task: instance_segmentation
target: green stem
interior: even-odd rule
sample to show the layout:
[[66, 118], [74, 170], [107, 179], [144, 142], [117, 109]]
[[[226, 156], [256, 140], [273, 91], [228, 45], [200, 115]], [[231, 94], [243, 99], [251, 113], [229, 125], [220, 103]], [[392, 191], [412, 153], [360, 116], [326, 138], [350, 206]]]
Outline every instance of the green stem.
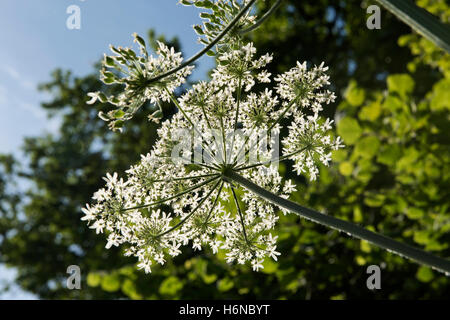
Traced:
[[218, 174], [212, 178], [205, 181], [199, 184], [189, 188], [173, 196], [156, 201], [152, 203], [136, 206], [134, 207], [124, 208], [119, 211], [122, 212], [133, 210], [141, 209], [165, 203], [166, 202], [177, 198], [183, 195], [193, 191], [219, 178]]
[[187, 60], [179, 66], [153, 78], [147, 80], [145, 84], [149, 84], [153, 82], [158, 81], [168, 76], [177, 72], [187, 66], [193, 63], [207, 52], [227, 34], [235, 25], [239, 20], [250, 8], [257, 0], [251, 0], [236, 16], [223, 30], [217, 37], [213, 40], [203, 49]]
[[250, 131], [248, 132], [250, 133], [245, 136], [245, 138], [244, 142], [241, 146], [238, 152], [235, 156], [233, 160], [233, 166], [237, 165], [238, 161], [239, 161], [239, 157], [242, 152], [245, 148], [245, 146], [247, 143], [250, 137], [253, 133], [256, 126], [254, 123]]
[[235, 172], [231, 170], [223, 172], [223, 178], [236, 182], [250, 191], [270, 202], [300, 216], [334, 229], [345, 232], [350, 235], [359, 239], [367, 241], [377, 246], [404, 257], [408, 258], [442, 272], [445, 272], [446, 275], [450, 273], [450, 261], [446, 259], [438, 257], [422, 250], [400, 242], [393, 239], [371, 231], [347, 221], [342, 220], [307, 208], [289, 200], [282, 198], [275, 194], [259, 186]]
[[223, 180], [221, 184], [217, 193], [217, 195], [211, 208], [205, 220], [205, 223], [208, 223], [210, 217], [219, 200], [224, 184]]
[[[210, 121], [208, 117], [203, 103], [201, 105], [202, 112], [207, 124], [209, 131], [210, 129], [210, 131], [212, 135], [213, 131]], [[217, 153], [218, 153], [220, 148], [219, 147], [218, 142], [217, 144], [217, 139], [214, 138], [214, 145], [215, 143]], [[216, 161], [215, 161], [216, 163], [218, 162]]]
[[[219, 170], [219, 167], [217, 166], [213, 167], [202, 163], [193, 161], [194, 160], [188, 159], [182, 156], [178, 158], [186, 161], [187, 164], [192, 164], [197, 165], [201, 167], [202, 167], [215, 171]], [[172, 157], [170, 156], [157, 156], [155, 157], [162, 158], [168, 158], [172, 159]]]
[[202, 141], [201, 145], [203, 149], [207, 152], [216, 165], [219, 165], [215, 159], [215, 158], [212, 151], [208, 146], [207, 144], [206, 147], [203, 143], [204, 139], [202, 134], [181, 106], [178, 102], [174, 95], [171, 93], [166, 89], [165, 88], [166, 91], [169, 95], [172, 101], [175, 105], [182, 113], [186, 120], [191, 124], [193, 128], [197, 133]]
[[237, 171], [247, 170], [248, 169], [264, 165], [274, 163], [283, 161], [293, 156], [306, 150], [306, 147], [303, 148], [289, 154], [282, 156], [276, 159], [272, 159], [267, 161], [261, 162], [254, 164], [246, 166], [240, 166], [235, 169]]
[[[240, 104], [241, 99], [242, 81], [242, 77], [239, 77], [239, 82], [237, 92], [237, 104], [235, 116], [234, 127], [234, 133], [233, 133], [231, 146], [230, 153], [230, 162], [234, 160], [231, 159], [234, 149], [235, 137], [237, 129], [239, 116]], [[228, 162], [227, 158], [226, 161]]]
[[179, 227], [183, 224], [199, 209], [206, 199], [208, 199], [210, 195], [214, 192], [217, 187], [221, 182], [221, 180], [220, 179], [208, 193], [205, 197], [203, 197], [196, 207], [184, 218], [174, 226], [171, 228], [155, 236], [155, 238], [158, 238], [167, 234], [173, 231]]
[[221, 115], [220, 120], [221, 130], [222, 134], [223, 152], [223, 160], [226, 164], [227, 158], [226, 146], [225, 135], [226, 135], [224, 125], [223, 118]]
[[236, 194], [233, 186], [231, 186], [231, 188], [235, 204], [238, 212], [243, 230], [244, 239], [248, 245], [249, 243], [247, 236], [244, 220], [243, 215], [241, 211], [237, 196]]
[[247, 28], [240, 31], [241, 34], [244, 34], [252, 31], [256, 29], [268, 18], [276, 11], [281, 4], [283, 0], [278, 0], [257, 22], [253, 25]]
[[448, 53], [450, 53], [450, 26], [440, 21], [441, 20], [426, 10], [418, 6], [412, 0], [376, 0], [378, 2], [401, 20], [423, 36]]
[[206, 174], [194, 176], [188, 176], [176, 178], [162, 179], [160, 179], [152, 181], [153, 183], [168, 182], [179, 181], [196, 179], [201, 178], [216, 176], [219, 174], [217, 173], [213, 173], [209, 174]]

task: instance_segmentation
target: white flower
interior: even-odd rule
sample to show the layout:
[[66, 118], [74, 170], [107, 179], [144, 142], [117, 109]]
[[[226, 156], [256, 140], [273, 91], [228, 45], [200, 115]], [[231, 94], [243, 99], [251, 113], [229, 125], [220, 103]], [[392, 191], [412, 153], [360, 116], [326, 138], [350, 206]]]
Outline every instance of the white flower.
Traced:
[[[106, 85], [117, 84], [122, 84], [124, 87], [122, 93], [108, 97], [104, 94], [100, 92], [92, 92], [87, 95], [92, 98], [86, 103], [92, 104], [99, 100], [103, 103], [107, 102], [117, 107], [107, 113], [100, 112], [99, 117], [104, 120], [110, 122], [111, 129], [115, 130], [119, 130], [123, 127], [123, 122], [132, 118], [135, 112], [147, 101], [155, 105], [160, 101], [169, 101], [171, 93], [178, 87], [184, 83], [186, 78], [191, 73], [193, 66], [188, 66], [157, 81], [151, 80], [181, 65], [183, 59], [180, 53], [176, 53], [173, 48], [169, 48], [163, 42], [158, 42], [157, 57], [148, 54], [145, 41], [136, 34], [133, 34], [135, 41], [139, 44], [140, 54], [136, 54], [131, 48], [124, 48], [111, 46], [111, 51], [117, 55], [110, 56], [105, 55], [103, 62], [102, 75], [102, 80]], [[149, 119], [157, 121], [162, 117], [162, 110], [159, 109], [149, 116]]]
[[262, 262], [264, 261], [261, 260], [253, 259], [251, 262], [252, 267], [253, 271], [258, 271], [263, 268]]
[[201, 240], [199, 238], [195, 238], [197, 239], [194, 239], [192, 246], [192, 248], [195, 250], [193, 251], [197, 250], [201, 250], [202, 249], [201, 244]]
[[[183, 247], [189, 245], [195, 250], [225, 251], [227, 263], [251, 264], [253, 270], [260, 271], [266, 258], [278, 259], [277, 240], [271, 233], [279, 218], [277, 209], [269, 202], [227, 180], [224, 173], [231, 170], [280, 197], [286, 198], [297, 189], [291, 180], [283, 181], [276, 165], [279, 161], [290, 159], [294, 161], [293, 169], [299, 174], [307, 173], [312, 181], [319, 175], [318, 162], [328, 166], [331, 159], [331, 151], [343, 147], [341, 140], [330, 133], [333, 121], [318, 117], [323, 105], [334, 100], [334, 94], [322, 88], [330, 82], [323, 64], [309, 71], [305, 63], [297, 63], [296, 67], [274, 78], [278, 81], [276, 92], [268, 89], [250, 92], [256, 81], [268, 83], [271, 75], [263, 69], [272, 59], [271, 54], [256, 58], [256, 50], [251, 43], [221, 51], [218, 57], [219, 64], [213, 72], [211, 81], [198, 83], [177, 99], [172, 91], [182, 83], [189, 69], [174, 74], [155, 83], [138, 88], [139, 83], [181, 64], [181, 56], [160, 43], [159, 58], [148, 57], [143, 40], [136, 37], [141, 46], [142, 57], [136, 57], [138, 65], [128, 77], [117, 81], [125, 84], [125, 90], [117, 98], [116, 105], [122, 108], [139, 105], [144, 99], [152, 102], [172, 100], [180, 111], [162, 123], [157, 132], [158, 139], [152, 149], [122, 177], [115, 173], [105, 175], [105, 186], [93, 195], [94, 204], [85, 206], [83, 219], [98, 233], [107, 232], [107, 248], [126, 244], [125, 254], [139, 259], [138, 267], [149, 273], [153, 262], [164, 264], [167, 258], [180, 255]], [[133, 56], [129, 49], [117, 49], [118, 56], [105, 59], [105, 65], [127, 64], [126, 54]], [[282, 141], [281, 154], [277, 154], [277, 136], [282, 130], [281, 120], [289, 122], [287, 135]], [[131, 116], [136, 110], [132, 108], [129, 114], [121, 114], [120, 121]], [[90, 94], [92, 98], [104, 99], [100, 94]], [[311, 115], [301, 112], [309, 107]]]
[[107, 249], [111, 248], [113, 246], [119, 246], [120, 242], [119, 239], [120, 239], [117, 234], [113, 233], [111, 233], [108, 237], [108, 241], [105, 247]]
[[142, 262], [137, 265], [139, 269], [144, 269], [145, 273], [151, 273], [151, 264], [152, 264], [150, 260], [147, 260]]
[[105, 226], [105, 223], [103, 219], [99, 219], [101, 220], [96, 220], [92, 226], [89, 228], [97, 230], [96, 231], [96, 234], [103, 233], [103, 230]]
[[331, 121], [327, 119], [323, 125], [320, 124], [320, 120], [317, 113], [313, 116], [295, 115], [292, 123], [289, 127], [289, 135], [283, 140], [284, 154], [288, 155], [295, 163], [294, 168], [297, 174], [308, 172], [310, 176], [311, 181], [316, 180], [319, 171], [315, 163], [320, 162], [327, 166], [331, 160], [331, 150], [336, 150], [343, 147], [338, 136], [335, 142], [328, 134], [327, 130], [330, 126]]
[[[276, 77], [275, 80], [278, 82], [277, 91], [281, 98], [285, 100], [285, 104], [291, 103], [297, 107], [308, 108], [308, 107], [316, 113], [321, 111], [322, 109], [321, 105], [324, 103], [328, 104], [334, 101], [336, 97], [333, 92], [326, 90], [319, 91], [326, 85], [330, 85], [329, 77], [325, 72], [329, 69], [322, 64], [314, 67], [308, 71], [306, 62], [301, 63], [297, 61], [297, 66], [291, 69], [283, 74]], [[292, 107], [289, 112], [293, 111]]]
[[264, 70], [257, 71], [272, 61], [272, 56], [267, 54], [255, 60], [256, 49], [251, 42], [241, 48], [230, 51], [225, 53], [219, 57], [219, 64], [212, 74], [213, 81], [217, 83], [218, 86], [227, 86], [233, 91], [240, 87], [246, 91], [250, 91], [254, 84], [256, 79], [264, 83], [270, 82], [269, 75], [271, 74]]
[[95, 220], [98, 213], [94, 206], [92, 209], [89, 204], [86, 204], [86, 208], [82, 208], [83, 213], [85, 213], [85, 216], [84, 216], [80, 219], [84, 221], [86, 220], [88, 221]]

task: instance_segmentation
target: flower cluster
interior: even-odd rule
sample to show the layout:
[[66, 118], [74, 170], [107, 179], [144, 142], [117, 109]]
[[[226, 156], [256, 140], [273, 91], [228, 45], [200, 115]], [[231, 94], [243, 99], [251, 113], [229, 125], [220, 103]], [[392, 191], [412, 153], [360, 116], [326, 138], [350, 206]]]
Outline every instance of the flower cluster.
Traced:
[[[266, 89], [252, 93], [255, 82], [271, 83], [271, 75], [263, 68], [272, 60], [271, 55], [257, 56], [255, 47], [251, 43], [220, 54], [210, 82], [198, 82], [177, 99], [172, 92], [190, 69], [163, 79], [156, 84], [149, 83], [137, 89], [134, 82], [140, 81], [136, 73], [123, 80], [113, 77], [114, 82], [126, 83], [125, 91], [119, 95], [117, 106], [122, 108], [142, 99], [154, 101], [170, 99], [180, 111], [170, 119], [163, 121], [157, 133], [158, 140], [149, 153], [141, 156], [140, 162], [128, 169], [126, 177], [120, 179], [116, 173], [105, 177], [106, 186], [93, 195], [94, 204], [85, 206], [83, 219], [98, 233], [106, 232], [108, 236], [107, 248], [127, 243], [126, 255], [137, 256], [140, 268], [149, 273], [155, 263], [164, 264], [167, 259], [181, 254], [181, 246], [189, 245], [195, 250], [226, 251], [226, 262], [242, 264], [249, 262], [256, 271], [262, 268], [265, 257], [277, 260], [276, 236], [272, 233], [278, 219], [277, 208], [271, 203], [228, 179], [227, 173], [232, 172], [283, 198], [288, 198], [296, 186], [290, 181], [283, 181], [276, 165], [283, 160], [294, 160], [294, 170], [299, 174], [308, 174], [313, 181], [318, 175], [317, 163], [329, 164], [331, 151], [343, 147], [340, 139], [333, 139], [329, 133], [333, 121], [318, 117], [323, 104], [333, 102], [334, 94], [324, 88], [330, 82], [323, 64], [308, 69], [306, 63], [298, 63], [296, 67], [275, 77], [277, 90]], [[151, 59], [143, 50], [144, 58], [138, 58], [141, 74], [144, 80], [180, 64], [181, 58], [161, 44], [160, 49], [161, 58]], [[277, 146], [282, 122], [290, 121], [287, 135], [282, 141], [282, 155]], [[107, 63], [112, 66], [117, 62], [125, 62], [120, 55]], [[219, 7], [225, 1], [217, 1]]]
[[[107, 113], [100, 112], [99, 115], [104, 121], [110, 121], [110, 127], [114, 130], [121, 129], [124, 121], [131, 119], [136, 112], [144, 103], [148, 101], [153, 104], [158, 104], [159, 101], [169, 101], [170, 94], [178, 87], [185, 82], [186, 77], [190, 74], [193, 67], [188, 66], [157, 81], [152, 81], [152, 79], [165, 73], [181, 65], [183, 59], [180, 53], [175, 52], [174, 48], [169, 48], [163, 42], [158, 42], [157, 57], [148, 54], [145, 41], [136, 34], [132, 34], [139, 46], [139, 54], [136, 54], [133, 49], [111, 46], [111, 51], [117, 55], [105, 56], [102, 62], [101, 79], [106, 85], [117, 84], [124, 85], [124, 90], [119, 94], [108, 97], [104, 94], [100, 92], [88, 93], [91, 98], [88, 104], [92, 104], [99, 100], [103, 103], [107, 102], [117, 107]], [[149, 116], [150, 120], [154, 120], [158, 121], [162, 116], [162, 111], [160, 107], [159, 109]]]
[[[255, 195], [245, 192], [239, 202], [237, 193], [243, 192], [222, 180], [214, 162], [209, 164], [200, 163], [190, 160], [186, 163], [173, 161], [173, 148], [179, 144], [177, 139], [185, 137], [177, 132], [180, 128], [189, 130], [191, 124], [180, 112], [170, 120], [164, 121], [158, 132], [159, 140], [151, 152], [143, 157], [139, 163], [127, 170], [127, 180], [119, 179], [116, 173], [105, 178], [106, 186], [95, 193], [93, 197], [96, 203], [83, 209], [85, 216], [83, 217], [97, 233], [106, 231], [108, 235], [107, 248], [125, 243], [129, 245], [126, 254], [135, 256], [140, 260], [139, 267], [150, 273], [152, 263], [163, 264], [169, 255], [173, 257], [181, 253], [180, 247], [190, 243], [194, 250], [202, 250], [206, 245], [215, 253], [220, 249], [227, 250], [227, 261], [240, 263], [251, 262], [255, 270], [260, 268], [263, 258], [268, 255], [274, 258], [279, 254], [276, 250], [275, 238], [270, 233], [278, 219], [275, 208], [269, 203], [260, 201]], [[257, 182], [269, 190], [287, 198], [294, 189], [289, 181], [286, 188], [281, 188], [282, 182], [276, 167], [257, 167], [243, 171], [244, 176]], [[197, 136], [195, 143], [201, 145], [204, 139]], [[186, 160], [189, 154], [181, 153], [180, 157]], [[235, 208], [232, 213], [224, 208]], [[222, 152], [220, 148], [214, 151]], [[204, 120], [194, 119], [199, 122]]]
[[308, 172], [311, 180], [315, 180], [319, 172], [317, 165], [319, 162], [327, 166], [331, 160], [331, 150], [337, 150], [344, 147], [339, 136], [333, 142], [332, 137], [326, 133], [332, 129], [331, 124], [334, 121], [327, 119], [320, 125], [318, 115], [316, 112], [313, 116], [295, 115], [291, 125], [289, 127], [289, 135], [283, 140], [284, 150], [284, 154], [289, 155], [289, 158], [295, 160], [294, 169], [298, 175]]
[[[215, 1], [209, 0], [181, 0], [180, 3], [189, 6], [196, 6], [196, 7], [209, 10], [208, 12], [201, 12], [200, 17], [204, 20], [203, 25], [195, 25], [194, 28], [195, 32], [199, 35], [199, 42], [207, 45], [221, 33], [224, 28], [228, 26], [237, 15], [242, 8], [248, 4], [250, 0], [239, 1], [233, 0], [219, 0]], [[240, 31], [252, 26], [255, 22], [256, 16], [247, 11], [238, 21], [230, 31], [221, 39], [217, 45], [218, 52], [226, 52], [231, 49], [235, 49], [241, 39]], [[212, 55], [215, 53], [211, 52], [209, 53]]]
[[232, 88], [236, 88], [243, 87], [248, 93], [255, 84], [255, 79], [254, 74], [256, 74], [256, 79], [261, 83], [270, 83], [270, 73], [265, 70], [258, 71], [272, 61], [272, 55], [267, 54], [255, 60], [256, 49], [252, 42], [238, 49], [231, 50], [218, 57], [218, 67], [214, 71], [212, 75], [214, 81], [221, 86], [226, 85]]
[[308, 70], [306, 62], [301, 63], [297, 61], [297, 66], [285, 73], [275, 78], [278, 83], [277, 88], [277, 92], [284, 101], [284, 105], [290, 103], [303, 108], [309, 107], [315, 113], [321, 112], [323, 103], [329, 104], [334, 101], [336, 97], [333, 92], [326, 90], [321, 91], [319, 90], [325, 86], [330, 84], [329, 77], [326, 73], [329, 67], [324, 67], [324, 63], [314, 67], [312, 70]]

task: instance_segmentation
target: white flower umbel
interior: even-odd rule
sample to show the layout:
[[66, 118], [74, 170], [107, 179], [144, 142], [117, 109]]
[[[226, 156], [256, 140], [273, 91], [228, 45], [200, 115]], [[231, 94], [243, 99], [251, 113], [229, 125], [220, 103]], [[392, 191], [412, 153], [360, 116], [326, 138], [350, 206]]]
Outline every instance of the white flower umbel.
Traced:
[[213, 80], [216, 81], [219, 86], [227, 86], [231, 88], [237, 88], [240, 86], [246, 90], [244, 91], [250, 91], [255, 83], [255, 78], [262, 83], [270, 83], [270, 74], [265, 70], [258, 71], [272, 61], [272, 55], [267, 54], [255, 60], [256, 49], [252, 42], [238, 49], [231, 50], [219, 56], [217, 69], [212, 73]]
[[[118, 95], [107, 98], [102, 92], [90, 93], [91, 103], [98, 99], [103, 102], [109, 102], [118, 108], [100, 116], [110, 123], [112, 129], [120, 129], [124, 120], [130, 119], [144, 102], [172, 101], [180, 112], [163, 122], [157, 132], [158, 139], [149, 153], [141, 156], [140, 162], [130, 168], [122, 179], [117, 173], [105, 175], [106, 186], [93, 195], [93, 204], [85, 205], [83, 218], [96, 233], [107, 233], [106, 249], [126, 244], [125, 254], [138, 257], [138, 267], [149, 273], [154, 264], [164, 264], [167, 260], [180, 254], [183, 247], [189, 245], [196, 251], [211, 250], [214, 254], [223, 249], [228, 263], [249, 264], [255, 272], [263, 268], [266, 257], [277, 260], [279, 254], [272, 232], [278, 220], [277, 205], [284, 214], [290, 212], [324, 225], [333, 228], [443, 271], [450, 272], [450, 262], [338, 218], [311, 210], [287, 199], [296, 187], [291, 181], [283, 181], [276, 166], [280, 161], [291, 160], [296, 174], [307, 174], [312, 181], [319, 175], [318, 163], [328, 166], [333, 151], [343, 147], [342, 141], [330, 133], [333, 121], [319, 116], [324, 104], [332, 103], [336, 96], [325, 87], [330, 84], [325, 64], [309, 67], [305, 61], [273, 79], [277, 82], [274, 91], [267, 88], [251, 92], [257, 82], [260, 88], [271, 81], [271, 76], [264, 68], [272, 59], [271, 55], [256, 56], [256, 50], [252, 43], [245, 44], [240, 34], [243, 27], [250, 31], [264, 20], [264, 15], [257, 23], [248, 12], [256, 0], [245, 0], [240, 3], [234, 0], [181, 0], [185, 4], [191, 4], [213, 10], [212, 14], [201, 14], [211, 22], [198, 29], [208, 44], [201, 52], [183, 64], [180, 54], [160, 43], [156, 59], [148, 55], [143, 39], [134, 35], [140, 47], [140, 57], [128, 48], [112, 48], [117, 56], [106, 56], [103, 65], [114, 72], [102, 70], [103, 82], [123, 84], [124, 88]], [[179, 98], [174, 96], [173, 91], [184, 82], [191, 69], [188, 65], [216, 44], [218, 66], [213, 70], [211, 81], [198, 83]], [[288, 133], [281, 142], [282, 148], [280, 153], [278, 136], [284, 123]], [[158, 110], [150, 118], [158, 119], [162, 116]], [[280, 4], [278, 0], [273, 8]]]
[[[307, 68], [306, 62], [301, 63], [297, 61], [297, 66], [274, 79], [278, 82], [277, 91], [280, 96], [284, 101], [284, 105], [291, 104], [295, 107], [309, 108], [316, 113], [321, 112], [323, 103], [328, 104], [335, 101], [335, 97], [334, 93], [328, 90], [320, 90], [325, 86], [330, 84], [329, 77], [326, 73], [329, 67], [325, 67], [323, 63], [309, 70]], [[295, 108], [290, 108], [288, 113], [292, 112]]]
[[319, 172], [318, 168], [316, 164], [320, 162], [327, 166], [331, 160], [331, 151], [344, 147], [339, 136], [336, 140], [332, 140], [332, 138], [328, 133], [331, 128], [332, 121], [326, 119], [324, 123], [319, 123], [318, 113], [313, 116], [295, 115], [292, 123], [289, 127], [289, 135], [283, 140], [284, 152], [287, 158], [294, 160], [294, 169], [298, 175], [308, 172], [311, 180], [315, 180]]
[[[84, 219], [98, 232], [108, 232], [107, 248], [127, 243], [126, 255], [135, 255], [139, 261], [139, 267], [150, 273], [153, 263], [163, 264], [167, 259], [181, 253], [182, 246], [190, 245], [197, 252], [208, 246], [214, 253], [225, 249], [227, 262], [250, 263], [255, 271], [260, 270], [266, 256], [277, 260], [276, 239], [271, 233], [278, 219], [277, 211], [274, 205], [254, 194], [231, 183], [222, 174], [228, 170], [234, 170], [264, 188], [286, 199], [295, 187], [290, 180], [283, 183], [276, 166], [279, 160], [293, 159], [298, 174], [308, 171], [312, 179], [317, 176], [316, 161], [329, 162], [329, 149], [341, 147], [326, 136], [332, 121], [325, 120], [320, 123], [318, 116], [306, 117], [301, 114], [308, 105], [305, 101], [313, 101], [316, 105], [327, 101], [320, 92], [317, 96], [315, 90], [328, 83], [321, 68], [315, 67], [312, 71], [296, 69], [278, 77], [285, 88], [291, 88], [301, 81], [310, 85], [300, 92], [294, 91], [294, 96], [281, 88], [280, 98], [269, 89], [259, 92], [249, 92], [256, 81], [270, 82], [269, 74], [263, 69], [271, 59], [270, 55], [256, 57], [256, 50], [251, 43], [238, 50], [230, 51], [219, 58], [220, 64], [213, 72], [211, 82], [199, 82], [178, 99], [172, 93], [175, 81], [157, 87], [143, 90], [155, 100], [173, 100], [180, 112], [164, 122], [158, 132], [159, 138], [150, 153], [142, 157], [139, 163], [128, 170], [126, 179], [119, 179], [117, 174], [106, 175], [107, 186], [94, 194], [95, 204], [86, 206]], [[270, 147], [281, 127], [280, 120], [289, 116], [288, 109], [297, 109], [287, 138], [283, 139], [283, 155], [274, 154], [276, 150]], [[265, 148], [261, 148], [261, 129], [266, 135]], [[238, 127], [242, 134], [235, 134]]]
[[[176, 67], [180, 66], [183, 60], [180, 53], [176, 53], [173, 48], [169, 48], [163, 42], [158, 42], [157, 57], [148, 54], [145, 42], [139, 35], [133, 34], [134, 37], [139, 46], [139, 54], [137, 54], [130, 48], [115, 47], [111, 45], [111, 51], [116, 55], [109, 56], [105, 55], [102, 63], [103, 67], [101, 71], [102, 76], [101, 79], [106, 85], [116, 84], [120, 84], [124, 86], [123, 90], [119, 94], [108, 97], [104, 94], [100, 92], [89, 93], [90, 99], [87, 104], [92, 104], [99, 100], [103, 103], [107, 102], [115, 106], [116, 108], [106, 113], [100, 111], [99, 116], [106, 121], [110, 121], [110, 127], [114, 130], [119, 130], [123, 127], [123, 122], [132, 118], [134, 114], [144, 103], [148, 101], [153, 104], [158, 104], [159, 101], [169, 101], [171, 93], [178, 87], [185, 82], [186, 77], [190, 74], [193, 67], [188, 66], [157, 81], [150, 81], [154, 78], [171, 70]], [[159, 109], [149, 116], [149, 119], [158, 121], [162, 116], [162, 110]]]

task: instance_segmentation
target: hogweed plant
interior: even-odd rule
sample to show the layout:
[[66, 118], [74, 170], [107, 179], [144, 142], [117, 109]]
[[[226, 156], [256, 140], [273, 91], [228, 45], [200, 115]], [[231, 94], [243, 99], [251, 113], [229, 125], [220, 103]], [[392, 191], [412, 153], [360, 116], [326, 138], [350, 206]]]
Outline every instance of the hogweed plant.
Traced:
[[[284, 73], [273, 76], [265, 68], [272, 59], [272, 54], [258, 55], [253, 43], [244, 41], [243, 34], [254, 29], [278, 7], [281, 1], [277, 1], [272, 9], [258, 21], [250, 9], [256, 0], [239, 2], [235, 0], [199, 1], [183, 1], [183, 5], [193, 5], [211, 10], [200, 15], [205, 21], [203, 26], [194, 26], [206, 48], [184, 63], [181, 54], [159, 42], [155, 57], [149, 55], [145, 41], [135, 33], [134, 38], [140, 52], [135, 52], [132, 48], [110, 47], [114, 55], [104, 57], [101, 80], [106, 84], [121, 84], [124, 88], [118, 95], [108, 97], [100, 92], [90, 93], [90, 103], [107, 102], [114, 107], [110, 112], [98, 114], [114, 130], [121, 130], [125, 121], [131, 118], [147, 100], [159, 107], [161, 101], [172, 101], [179, 111], [171, 118], [162, 122], [157, 132], [158, 139], [154, 147], [126, 172], [126, 178], [119, 178], [117, 173], [105, 175], [106, 186], [92, 196], [95, 203], [85, 206], [83, 219], [98, 233], [107, 233], [106, 248], [127, 244], [125, 254], [137, 257], [141, 269], [150, 272], [153, 264], [164, 264], [169, 258], [179, 255], [183, 246], [190, 245], [195, 251], [209, 247], [214, 254], [224, 249], [227, 263], [250, 264], [255, 271], [261, 270], [265, 258], [277, 259], [280, 254], [277, 250], [277, 237], [272, 234], [279, 217], [278, 207], [283, 214], [293, 213], [377, 245], [445, 272], [450, 272], [449, 262], [353, 224], [303, 207], [289, 200], [289, 195], [297, 189], [292, 181], [283, 179], [278, 170], [278, 162], [290, 159], [297, 175], [307, 175], [312, 182], [319, 175], [318, 164], [329, 165], [333, 151], [344, 147], [343, 141], [332, 133], [333, 120], [319, 116], [324, 107], [335, 100], [335, 94], [327, 89], [330, 80], [324, 63], [312, 67], [300, 62]], [[173, 92], [183, 83], [194, 68], [189, 65], [204, 53], [215, 55], [217, 63], [209, 81], [199, 81], [178, 98]], [[162, 117], [161, 107], [149, 116], [149, 120], [158, 122]], [[275, 81], [274, 90], [265, 89], [254, 90], [255, 83], [262, 87]], [[288, 133], [282, 140], [278, 137], [284, 123]]]

